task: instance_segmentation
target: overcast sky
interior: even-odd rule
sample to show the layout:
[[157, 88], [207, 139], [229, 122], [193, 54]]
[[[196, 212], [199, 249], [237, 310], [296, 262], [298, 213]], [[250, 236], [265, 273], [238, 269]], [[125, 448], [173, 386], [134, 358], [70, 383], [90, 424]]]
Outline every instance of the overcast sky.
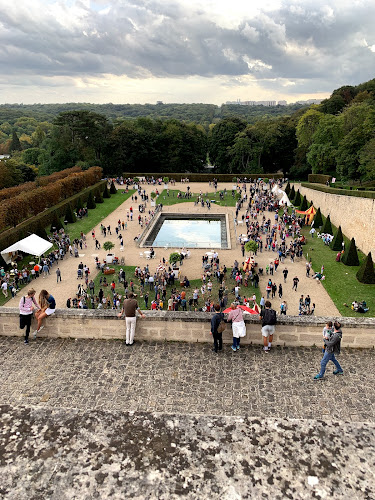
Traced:
[[375, 0], [95, 0], [0, 0], [0, 103], [77, 102], [113, 103], [200, 102], [220, 104], [228, 100], [286, 100], [291, 103], [301, 99], [328, 97], [334, 89], [347, 84], [355, 85], [375, 77]]

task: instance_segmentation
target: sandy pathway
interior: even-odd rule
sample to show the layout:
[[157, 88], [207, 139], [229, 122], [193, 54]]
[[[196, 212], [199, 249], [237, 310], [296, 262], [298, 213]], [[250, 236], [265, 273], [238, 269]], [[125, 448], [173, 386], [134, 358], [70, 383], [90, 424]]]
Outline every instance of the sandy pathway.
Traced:
[[[315, 314], [320, 316], [331, 315], [339, 316], [339, 312], [322, 285], [317, 281], [305, 276], [305, 265], [307, 261], [303, 258], [292, 263], [289, 258], [279, 268], [273, 279], [277, 285], [282, 282], [283, 288], [283, 298], [288, 304], [288, 314], [297, 316], [299, 296], [309, 294], [316, 306]], [[116, 245], [112, 251], [119, 258], [124, 257], [126, 265], [145, 265], [146, 260], [139, 255], [144, 252], [135, 244], [134, 239], [142, 230], [137, 222], [139, 198], [137, 204], [130, 198], [101, 222], [106, 226], [110, 225], [112, 230], [112, 236], [103, 237], [100, 232], [100, 224], [95, 227], [95, 233], [101, 244], [105, 241], [111, 241]], [[93, 278], [97, 273], [95, 266], [95, 255], [102, 261], [107, 252], [95, 249], [95, 245], [90, 232], [86, 237], [87, 248], [82, 250], [79, 258], [67, 257], [58, 263], [62, 276], [62, 282], [56, 284], [56, 264], [51, 271], [51, 275], [44, 279], [40, 277], [32, 283], [38, 294], [41, 289], [45, 288], [55, 297], [58, 308], [65, 308], [67, 297], [74, 297], [77, 290], [77, 267], [81, 261], [89, 266]], [[206, 251], [202, 249], [191, 249], [191, 258], [183, 260], [182, 273], [192, 279], [201, 277], [201, 257]], [[240, 247], [232, 238], [232, 249], [218, 251], [221, 262], [231, 267], [235, 259], [243, 261]], [[162, 212], [201, 213], [207, 213], [207, 210], [188, 202], [164, 207]], [[115, 229], [118, 220], [126, 221], [126, 215], [132, 205], [134, 213], [133, 221], [128, 221], [127, 230], [121, 231], [124, 238], [124, 252], [120, 251], [119, 241], [116, 237]], [[152, 272], [164, 257], [167, 261], [173, 249], [155, 248], [156, 260], [147, 261]], [[277, 255], [273, 252], [257, 253], [257, 263], [264, 268]], [[205, 192], [214, 190], [206, 183], [189, 183], [193, 193]], [[234, 207], [224, 207], [212, 205], [211, 213], [229, 213], [232, 222]], [[298, 292], [292, 291], [292, 279], [296, 274], [299, 279]], [[260, 288], [264, 295], [268, 276], [263, 276], [260, 281]], [[7, 307], [17, 307], [19, 302], [19, 296], [6, 303]], [[286, 265], [289, 271], [287, 282], [284, 285], [282, 271]], [[170, 189], [179, 189], [186, 191], [186, 184], [176, 183], [175, 187], [170, 185]], [[231, 190], [232, 183], [219, 184], [219, 189]], [[141, 185], [149, 195], [153, 189], [152, 185]], [[280, 302], [278, 297], [273, 302], [273, 307], [278, 311]], [[273, 222], [275, 213], [268, 214]], [[242, 233], [242, 228], [237, 227], [237, 234]], [[150, 210], [150, 202], [145, 209]], [[164, 186], [158, 186], [160, 192]]]

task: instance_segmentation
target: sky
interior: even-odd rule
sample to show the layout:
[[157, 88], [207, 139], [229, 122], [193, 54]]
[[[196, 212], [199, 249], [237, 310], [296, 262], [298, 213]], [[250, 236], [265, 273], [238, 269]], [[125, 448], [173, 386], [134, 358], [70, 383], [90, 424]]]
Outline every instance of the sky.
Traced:
[[333, 90], [344, 85], [356, 85], [375, 77], [375, 0], [121, 0], [0, 0], [0, 103], [56, 103], [70, 102], [113, 103], [211, 103], [219, 105], [227, 101], [246, 100], [285, 100], [290, 103], [303, 99], [328, 97]]

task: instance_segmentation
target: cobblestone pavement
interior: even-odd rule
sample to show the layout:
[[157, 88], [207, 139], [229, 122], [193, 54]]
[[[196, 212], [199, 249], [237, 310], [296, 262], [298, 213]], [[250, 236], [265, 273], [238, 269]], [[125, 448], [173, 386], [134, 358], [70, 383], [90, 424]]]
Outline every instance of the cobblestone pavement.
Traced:
[[212, 353], [210, 344], [158, 343], [139, 342], [128, 348], [121, 341], [108, 341], [57, 339], [38, 339], [25, 346], [20, 338], [4, 338], [0, 339], [0, 376], [1, 382], [0, 404], [29, 405], [45, 408], [75, 408], [79, 410], [104, 409], [126, 411], [150, 411], [170, 413], [263, 417], [295, 418], [371, 422], [375, 422], [375, 372], [373, 368], [373, 350], [344, 349], [340, 359], [345, 375], [337, 377], [332, 374], [333, 365], [328, 365], [325, 381], [315, 381], [311, 378], [317, 373], [321, 356], [318, 348], [276, 348], [269, 354], [264, 354], [259, 347], [244, 347], [235, 354], [226, 345], [220, 354]]

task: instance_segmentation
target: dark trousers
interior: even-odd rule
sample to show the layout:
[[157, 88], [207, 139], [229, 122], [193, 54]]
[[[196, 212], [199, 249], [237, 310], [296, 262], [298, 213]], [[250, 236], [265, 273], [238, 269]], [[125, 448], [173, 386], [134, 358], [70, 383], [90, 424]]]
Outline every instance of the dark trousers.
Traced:
[[214, 347], [215, 351], [222, 350], [222, 333], [214, 332], [213, 331]]
[[31, 314], [29, 315], [20, 315], [20, 326], [22, 329], [26, 326], [25, 336], [25, 340], [28, 340], [30, 332], [31, 327], [31, 323], [33, 315]]

